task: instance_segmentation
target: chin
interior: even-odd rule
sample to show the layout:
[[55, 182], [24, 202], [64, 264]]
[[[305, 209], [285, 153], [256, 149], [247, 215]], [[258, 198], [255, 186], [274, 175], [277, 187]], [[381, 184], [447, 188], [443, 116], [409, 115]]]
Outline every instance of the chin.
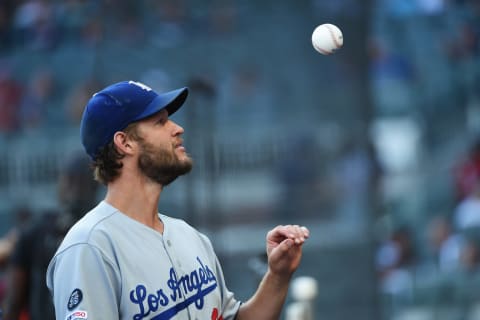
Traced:
[[190, 156], [185, 152], [183, 152], [177, 156], [178, 160], [182, 162], [191, 162], [192, 160]]
[[185, 165], [190, 167], [189, 172], [193, 166], [193, 162], [192, 157], [191, 159], [188, 155], [184, 155], [186, 156], [182, 159], [179, 160]]

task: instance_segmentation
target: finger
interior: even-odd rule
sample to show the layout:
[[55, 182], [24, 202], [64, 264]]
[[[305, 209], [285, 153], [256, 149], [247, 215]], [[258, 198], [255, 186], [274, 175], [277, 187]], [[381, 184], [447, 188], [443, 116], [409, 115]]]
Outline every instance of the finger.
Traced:
[[309, 231], [306, 227], [297, 225], [280, 225], [269, 231], [267, 235], [267, 239], [279, 243], [286, 238], [293, 239], [294, 243], [299, 245], [304, 243], [309, 236]]
[[279, 262], [280, 260], [289, 255], [289, 253], [295, 245], [293, 240], [288, 238], [286, 238], [278, 244], [278, 246], [270, 251], [269, 255], [269, 263], [273, 263], [275, 264]]
[[279, 246], [282, 252], [288, 252], [290, 248], [292, 248], [294, 244], [294, 241], [291, 239], [288, 238], [281, 242], [280, 246]]
[[267, 239], [273, 240], [277, 240], [279, 242], [283, 240], [285, 238], [294, 238], [294, 234], [288, 229], [292, 226], [286, 225], [288, 226], [280, 225], [279, 225], [267, 233]]
[[294, 240], [296, 244], [303, 244], [309, 236], [309, 231], [306, 227], [297, 225], [293, 225], [295, 226], [292, 226], [293, 232], [295, 235], [295, 236]]
[[299, 225], [294, 225], [290, 228], [295, 237], [293, 239], [296, 245], [301, 244], [305, 241], [305, 239], [303, 235], [303, 231], [302, 233]]
[[308, 228], [304, 226], [302, 226], [301, 228], [301, 232], [302, 231], [305, 238], [308, 238], [310, 236], [310, 232]]
[[283, 233], [285, 237], [286, 237], [293, 240], [295, 244], [302, 244], [305, 240], [303, 233], [298, 225], [286, 225], [279, 228], [279, 231]]

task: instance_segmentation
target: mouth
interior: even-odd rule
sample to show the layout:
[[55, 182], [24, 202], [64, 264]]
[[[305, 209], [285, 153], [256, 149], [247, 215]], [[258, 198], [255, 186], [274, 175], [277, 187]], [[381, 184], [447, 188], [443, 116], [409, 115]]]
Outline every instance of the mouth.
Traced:
[[183, 145], [183, 141], [180, 141], [174, 145], [174, 149], [178, 150], [185, 151], [185, 147]]

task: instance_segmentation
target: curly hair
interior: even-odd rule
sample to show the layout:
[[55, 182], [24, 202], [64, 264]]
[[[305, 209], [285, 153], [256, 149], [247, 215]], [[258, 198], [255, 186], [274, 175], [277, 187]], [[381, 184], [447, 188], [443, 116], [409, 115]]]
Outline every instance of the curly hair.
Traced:
[[[123, 163], [121, 161], [125, 155], [118, 151], [113, 141], [110, 141], [108, 144], [100, 149], [93, 163], [94, 175], [94, 179], [99, 182], [105, 185], [115, 180], [119, 176], [121, 168], [123, 167]], [[123, 131], [128, 137], [138, 141], [142, 140], [142, 138], [138, 133], [137, 128], [137, 124], [136, 122], [127, 126]]]

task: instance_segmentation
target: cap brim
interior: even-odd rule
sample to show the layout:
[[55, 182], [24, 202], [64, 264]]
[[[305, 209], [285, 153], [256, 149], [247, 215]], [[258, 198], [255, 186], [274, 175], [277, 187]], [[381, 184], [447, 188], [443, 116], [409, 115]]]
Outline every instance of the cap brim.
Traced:
[[137, 121], [148, 117], [164, 109], [166, 109], [169, 115], [169, 116], [176, 112], [184, 103], [188, 95], [188, 87], [178, 89], [160, 94], [146, 107], [144, 111], [135, 118], [134, 121]]

